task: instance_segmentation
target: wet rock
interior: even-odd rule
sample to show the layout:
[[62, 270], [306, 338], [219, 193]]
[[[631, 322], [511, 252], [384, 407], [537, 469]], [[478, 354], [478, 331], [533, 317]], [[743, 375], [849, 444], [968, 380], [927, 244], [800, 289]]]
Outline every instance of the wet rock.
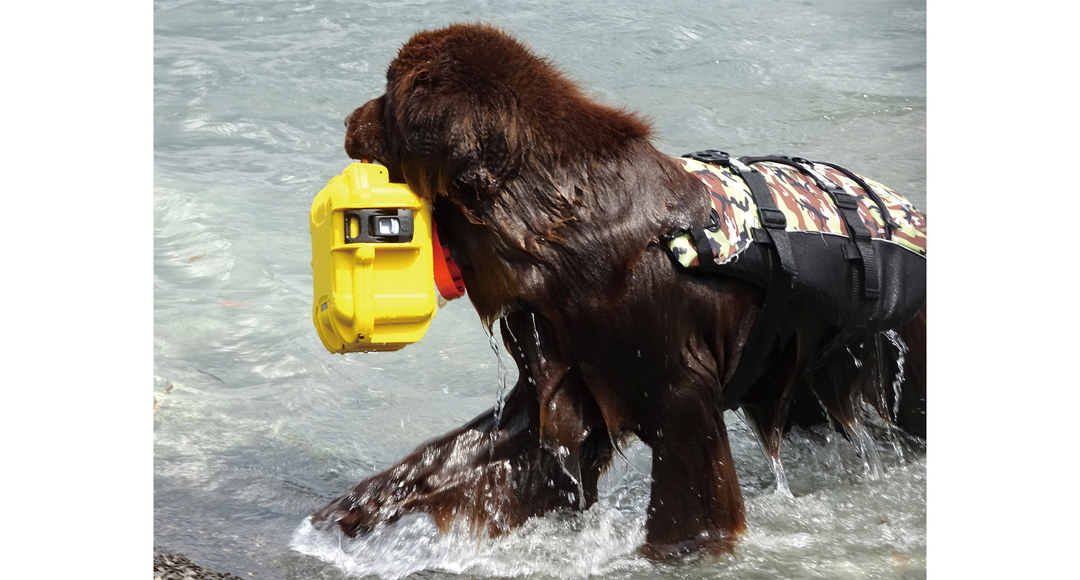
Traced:
[[231, 579], [240, 580], [240, 578], [231, 574], [210, 572], [196, 565], [185, 556], [181, 554], [155, 554], [154, 559], [154, 580], [226, 580]]

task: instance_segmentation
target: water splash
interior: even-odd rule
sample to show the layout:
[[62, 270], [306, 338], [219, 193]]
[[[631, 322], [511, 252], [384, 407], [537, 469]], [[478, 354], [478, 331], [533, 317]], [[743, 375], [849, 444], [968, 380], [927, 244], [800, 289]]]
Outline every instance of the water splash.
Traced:
[[347, 538], [335, 526], [329, 531], [314, 529], [307, 518], [295, 530], [289, 545], [292, 550], [332, 564], [349, 576], [359, 577], [376, 575], [387, 580], [396, 580], [426, 570], [489, 577], [522, 577], [583, 578], [614, 574], [618, 577], [647, 577], [654, 564], [636, 553], [645, 540], [645, 522], [650, 488], [648, 475], [651, 453], [641, 441], [633, 440], [626, 448], [625, 465], [615, 464], [600, 477], [598, 501], [585, 512], [557, 511], [543, 517], [530, 519], [521, 527], [500, 538], [477, 537], [462, 521], [453, 522], [448, 533], [441, 533], [431, 517], [425, 514], [413, 514], [362, 537]]
[[350, 576], [376, 575], [387, 580], [397, 580], [424, 570], [497, 577], [540, 576], [583, 578], [629, 569], [646, 570], [650, 564], [634, 553], [644, 542], [644, 513], [627, 513], [605, 504], [598, 503], [582, 514], [556, 513], [543, 518], [532, 518], [521, 528], [503, 537], [493, 539], [477, 537], [457, 523], [444, 535], [428, 515], [415, 514], [363, 537], [348, 538], [337, 530], [327, 532], [314, 529], [308, 520], [304, 520], [291, 537], [290, 549], [331, 563]]

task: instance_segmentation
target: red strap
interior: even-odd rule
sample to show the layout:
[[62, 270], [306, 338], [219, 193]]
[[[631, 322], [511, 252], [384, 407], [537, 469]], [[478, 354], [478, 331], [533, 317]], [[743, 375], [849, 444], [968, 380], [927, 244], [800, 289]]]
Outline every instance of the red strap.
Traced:
[[465, 285], [459, 268], [451, 256], [448, 247], [442, 244], [439, 239], [437, 227], [433, 224], [432, 229], [433, 255], [433, 276], [437, 288], [444, 299], [449, 300], [459, 298], [465, 294]]

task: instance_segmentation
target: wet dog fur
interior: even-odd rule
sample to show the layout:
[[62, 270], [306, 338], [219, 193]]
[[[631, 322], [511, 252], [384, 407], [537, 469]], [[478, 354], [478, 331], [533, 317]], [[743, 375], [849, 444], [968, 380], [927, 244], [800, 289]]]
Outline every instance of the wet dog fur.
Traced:
[[516, 362], [519, 377], [501, 409], [491, 409], [459, 429], [424, 444], [398, 464], [368, 479], [312, 516], [316, 526], [336, 526], [352, 537], [412, 513], [428, 513], [444, 531], [457, 518], [496, 536], [554, 509], [585, 509], [597, 500], [597, 481], [619, 446], [634, 435], [652, 449], [652, 481], [643, 554], [658, 559], [692, 551], [727, 552], [747, 525], [729, 443], [723, 411], [740, 407], [768, 454], [778, 459], [783, 432], [793, 423], [808, 425], [826, 420], [823, 405], [841, 426], [852, 426], [863, 399], [876, 407], [883, 419], [925, 437], [925, 309], [897, 330], [911, 348], [904, 360], [907, 392], [895, 417], [890, 379], [898, 369], [895, 352], [872, 341], [859, 368], [849, 356], [823, 360], [822, 349], [840, 331], [809, 312], [794, 309], [795, 335], [776, 347], [767, 370], [738, 401], [725, 397], [725, 387], [735, 371], [763, 300], [763, 291], [740, 280], [678, 269], [656, 241], [669, 230], [709, 221], [703, 184], [651, 145], [649, 125], [635, 115], [593, 102], [551, 65], [496, 28], [469, 24], [415, 34], [388, 67], [386, 93], [360, 107], [347, 118], [346, 150], [350, 157], [387, 165], [392, 180], [407, 183], [416, 194], [433, 202], [435, 220], [461, 269], [472, 305], [490, 329], [497, 324], [506, 348]]

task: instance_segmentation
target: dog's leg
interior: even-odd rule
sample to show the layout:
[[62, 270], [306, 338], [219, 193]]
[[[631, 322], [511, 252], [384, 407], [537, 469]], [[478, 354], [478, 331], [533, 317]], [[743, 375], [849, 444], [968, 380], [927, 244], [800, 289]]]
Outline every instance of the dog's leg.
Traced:
[[904, 355], [904, 379], [901, 384], [899, 412], [896, 418], [897, 424], [908, 433], [926, 439], [926, 433], [926, 316], [927, 316], [925, 304], [914, 319], [899, 330], [899, 335], [908, 351]]
[[746, 528], [743, 502], [730, 449], [723, 411], [715, 396], [716, 389], [700, 383], [692, 388], [669, 388], [652, 412], [655, 418], [639, 432], [639, 437], [652, 448], [653, 454], [651, 495], [648, 510], [646, 544], [641, 550], [648, 558], [661, 559], [697, 550], [716, 554], [730, 551], [736, 539]]
[[861, 358], [830, 357], [827, 362], [806, 375], [812, 390], [819, 401], [840, 424], [848, 438], [858, 445], [871, 473], [878, 473], [876, 453], [860, 417], [859, 407], [864, 401], [870, 404], [884, 420], [898, 426], [910, 435], [925, 438], [926, 434], [926, 366], [926, 310], [925, 306], [913, 319], [894, 334], [878, 334], [867, 339], [869, 347]]
[[[395, 466], [360, 483], [350, 493], [335, 500], [313, 516], [312, 524], [326, 526], [336, 524], [348, 536], [368, 532], [410, 513], [429, 513], [444, 532], [457, 517], [468, 521], [474, 531], [486, 529], [490, 535], [502, 534], [522, 524], [527, 519], [561, 507], [580, 509], [583, 487], [586, 506], [596, 499], [596, 481], [602, 468], [610, 459], [610, 443], [604, 429], [594, 429], [576, 446], [581, 475], [575, 480], [568, 475], [558, 457], [540, 444], [538, 393], [522, 351], [511, 348], [519, 369], [519, 380], [509, 394], [501, 411], [492, 408], [461, 428], [424, 444]], [[572, 392], [585, 392], [575, 373], [565, 373], [556, 388], [573, 408]], [[508, 328], [503, 325], [504, 340], [511, 344]]]
[[579, 371], [558, 348], [553, 326], [544, 316], [534, 313], [515, 312], [504, 317], [503, 322], [508, 346], [521, 361], [521, 372], [528, 374], [528, 381], [537, 388], [539, 437], [541, 445], [555, 456], [563, 470], [579, 487], [577, 498], [578, 508], [585, 509], [596, 501], [599, 476], [611, 457], [611, 445], [600, 410], [583, 383]]
[[858, 357], [853, 353], [847, 357], [834, 357], [808, 374], [812, 389], [821, 403], [840, 425], [849, 440], [857, 446], [867, 472], [875, 480], [882, 476], [883, 468], [873, 438], [864, 422], [860, 408], [866, 402], [875, 405], [875, 395], [866, 401], [867, 394], [873, 391], [874, 374], [878, 371], [874, 342], [876, 337], [864, 338], [870, 348]]
[[796, 391], [795, 386], [806, 368], [812, 349], [807, 347], [812, 340], [802, 333], [798, 333], [790, 339], [779, 357], [775, 359], [768, 373], [754, 385], [740, 403], [744, 418], [754, 432], [761, 447], [774, 472], [778, 493], [791, 496], [780, 455], [783, 437], [788, 420], [788, 412]]
[[909, 323], [895, 331], [877, 334], [872, 338], [871, 346], [863, 363], [862, 392], [867, 401], [872, 404], [880, 417], [892, 425], [898, 426], [910, 435], [925, 438], [926, 420], [925, 413], [926, 391], [925, 379], [926, 349], [925, 331], [926, 315], [924, 307]]
[[892, 388], [892, 382], [896, 377], [899, 366], [895, 356], [889, 356], [895, 352], [895, 347], [889, 345], [889, 340], [884, 333], [876, 333], [871, 339], [862, 361], [863, 373], [865, 375], [861, 381], [862, 395], [864, 399], [877, 413], [882, 420], [891, 425], [896, 425], [891, 401], [895, 398], [889, 396]]

